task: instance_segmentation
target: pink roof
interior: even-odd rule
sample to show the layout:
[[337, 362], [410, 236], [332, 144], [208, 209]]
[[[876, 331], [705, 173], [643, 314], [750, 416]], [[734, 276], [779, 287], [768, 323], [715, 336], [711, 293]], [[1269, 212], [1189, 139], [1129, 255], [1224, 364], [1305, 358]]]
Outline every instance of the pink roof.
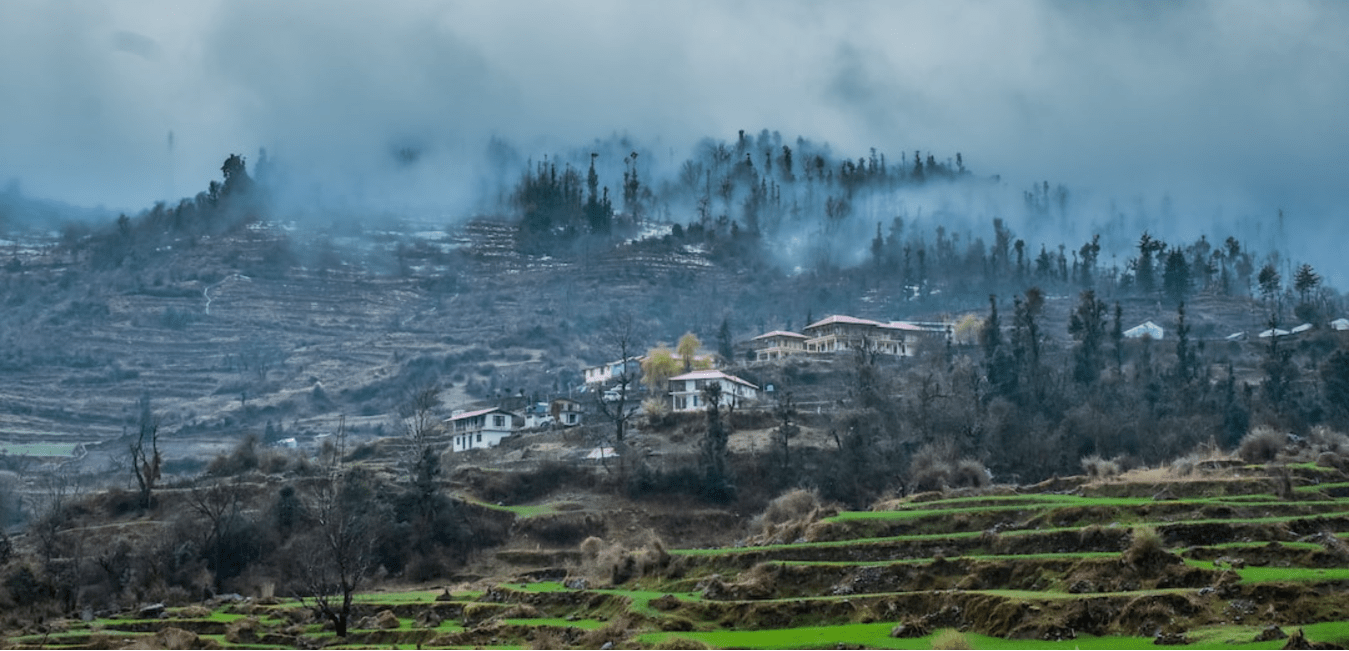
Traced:
[[833, 315], [805, 327], [806, 330], [836, 323], [877, 326], [882, 325], [875, 321], [843, 315]]
[[754, 337], [753, 340], [765, 339], [777, 336], [781, 336], [805, 339], [809, 338], [803, 334], [787, 331], [776, 330]]
[[718, 370], [700, 370], [687, 373], [669, 378], [669, 381], [690, 380], [694, 380], [723, 379], [750, 387], [757, 390], [758, 387], [736, 376], [730, 375]]

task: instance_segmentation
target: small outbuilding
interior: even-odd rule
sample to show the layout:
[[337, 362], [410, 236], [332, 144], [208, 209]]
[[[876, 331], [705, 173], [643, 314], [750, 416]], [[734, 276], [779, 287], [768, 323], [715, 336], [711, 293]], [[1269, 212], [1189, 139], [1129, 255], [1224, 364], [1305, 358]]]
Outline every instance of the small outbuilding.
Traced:
[[1160, 340], [1164, 338], [1164, 329], [1149, 320], [1144, 323], [1129, 329], [1123, 332], [1124, 337], [1134, 339], [1141, 339], [1146, 338], [1156, 340]]

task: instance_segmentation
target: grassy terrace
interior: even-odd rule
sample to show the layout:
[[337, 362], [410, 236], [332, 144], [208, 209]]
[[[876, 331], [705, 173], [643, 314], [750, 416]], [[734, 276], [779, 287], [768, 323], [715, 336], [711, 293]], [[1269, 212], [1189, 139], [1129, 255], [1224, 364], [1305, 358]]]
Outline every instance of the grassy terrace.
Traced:
[[[673, 554], [699, 557], [733, 556], [753, 553], [767, 553], [834, 548], [878, 546], [897, 543], [955, 541], [979, 538], [983, 531], [958, 531], [948, 533], [914, 534], [829, 541], [793, 543], [727, 548], [669, 550]], [[1290, 523], [1314, 519], [1349, 518], [1349, 511], [1335, 511], [1314, 515], [1284, 515], [1249, 518], [1209, 518], [1138, 522], [1129, 526], [1134, 528], [1143, 527], [1162, 528], [1179, 525], [1261, 524]], [[1081, 531], [1081, 526], [1007, 530], [995, 535], [1013, 537]], [[1346, 503], [1336, 502], [1341, 508]]]
[[[942, 631], [915, 638], [890, 638], [890, 624], [852, 624], [848, 625], [804, 627], [766, 631], [725, 631], [643, 634], [636, 639], [645, 644], [654, 645], [681, 639], [696, 641], [717, 648], [770, 649], [798, 649], [829, 648], [854, 644], [869, 648], [896, 649], [930, 649]], [[1057, 641], [1047, 640], [1010, 640], [973, 633], [962, 633], [970, 648], [1019, 650], [1046, 649], [1056, 650], [1087, 649], [1140, 649], [1154, 647], [1153, 638], [1145, 637], [1080, 635], [1073, 639]], [[1187, 632], [1190, 648], [1281, 649], [1285, 640], [1258, 642], [1251, 641], [1260, 631], [1259, 627], [1242, 626], [1216, 626], [1200, 628]], [[1349, 638], [1349, 622], [1325, 622], [1301, 627], [1309, 640], [1341, 640]]]
[[[205, 617], [117, 618], [65, 623], [67, 630], [44, 635], [27, 633], [0, 641], [0, 646], [60, 648], [112, 647], [170, 626], [191, 630], [201, 642], [228, 648], [452, 648], [618, 647], [829, 648], [841, 645], [902, 649], [959, 643], [978, 649], [1104, 649], [1153, 647], [1153, 629], [1183, 633], [1186, 648], [1274, 649], [1286, 640], [1253, 641], [1270, 622], [1315, 642], [1349, 643], [1349, 621], [1339, 620], [1349, 608], [1349, 555], [1336, 540], [1309, 536], [1349, 532], [1349, 499], [1323, 499], [1316, 490], [1349, 489], [1349, 482], [1328, 482], [1297, 489], [1309, 499], [1285, 500], [1263, 492], [1209, 497], [1198, 491], [1175, 499], [1061, 494], [1010, 494], [956, 497], [887, 505], [884, 510], [844, 512], [810, 525], [826, 540], [729, 548], [671, 550], [668, 571], [657, 569], [619, 585], [608, 585], [604, 568], [566, 567], [591, 579], [591, 589], [573, 591], [560, 582], [506, 576], [447, 594], [444, 588], [360, 593], [356, 598], [359, 611], [350, 636], [341, 640], [291, 600], [268, 606], [252, 603], [224, 604]], [[500, 506], [474, 500], [473, 504], [527, 518], [565, 512], [568, 505]], [[1132, 557], [1130, 549], [1144, 528], [1156, 531], [1152, 557]], [[388, 610], [396, 618], [379, 629], [360, 628], [361, 619]], [[890, 637], [898, 624], [914, 627], [916, 637]], [[255, 626], [255, 635], [239, 636], [239, 626]], [[1148, 493], [1150, 485], [1113, 489]]]

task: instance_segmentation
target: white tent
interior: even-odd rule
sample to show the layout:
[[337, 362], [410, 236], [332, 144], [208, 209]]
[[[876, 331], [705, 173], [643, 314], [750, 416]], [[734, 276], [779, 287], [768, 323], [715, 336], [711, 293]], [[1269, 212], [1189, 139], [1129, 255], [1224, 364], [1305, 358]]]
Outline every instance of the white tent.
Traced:
[[1300, 325], [1293, 328], [1290, 332], [1292, 334], [1296, 334], [1304, 332], [1309, 330], [1313, 328], [1313, 325], [1310, 323], [1305, 323]]
[[1271, 329], [1261, 332], [1258, 336], [1262, 338], [1279, 337], [1286, 336], [1290, 334], [1289, 330], [1277, 329]]
[[1224, 338], [1228, 341], [1237, 341], [1245, 339], [1247, 333], [1243, 332], [1237, 332], [1229, 335]]
[[1330, 323], [1331, 328], [1338, 331], [1342, 331], [1349, 330], [1349, 319], [1345, 318], [1341, 318], [1335, 320]]
[[1164, 329], [1150, 321], [1146, 322], [1128, 330], [1124, 331], [1123, 335], [1128, 338], [1136, 339], [1145, 337], [1156, 340], [1164, 339]]
[[589, 452], [584, 458], [588, 460], [598, 460], [617, 457], [618, 455], [612, 447], [598, 447], [589, 451]]

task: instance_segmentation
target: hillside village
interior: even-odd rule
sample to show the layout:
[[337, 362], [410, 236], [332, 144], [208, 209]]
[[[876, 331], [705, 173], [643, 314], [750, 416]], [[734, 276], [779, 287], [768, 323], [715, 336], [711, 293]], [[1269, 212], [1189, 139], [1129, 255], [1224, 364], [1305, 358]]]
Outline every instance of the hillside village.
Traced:
[[[771, 398], [772, 387], [760, 387], [729, 372], [737, 367], [784, 359], [791, 356], [842, 355], [864, 350], [891, 357], [913, 357], [923, 349], [953, 345], [957, 340], [955, 323], [890, 321], [885, 323], [843, 315], [833, 315], [805, 326], [802, 334], [777, 330], [737, 343], [744, 357], [728, 359], [706, 349], [691, 353], [686, 372], [651, 382], [643, 370], [647, 355], [603, 363], [583, 370], [585, 383], [572, 394], [583, 398], [560, 397], [527, 405], [519, 412], [500, 407], [457, 410], [443, 422], [453, 438], [452, 451], [494, 447], [509, 435], [524, 430], [572, 427], [602, 417], [594, 403], [597, 399], [606, 403], [621, 403], [614, 409], [680, 413], [697, 412], [707, 407], [704, 391], [708, 384], [717, 384], [720, 406], [731, 409], [763, 408]], [[658, 387], [653, 391], [646, 388], [654, 383]], [[963, 344], [971, 343], [967, 332]]]
[[[770, 364], [791, 358], [808, 362], [819, 357], [854, 355], [862, 352], [894, 359], [911, 358], [925, 352], [950, 351], [954, 346], [969, 347], [977, 343], [983, 321], [971, 315], [957, 321], [877, 321], [845, 315], [832, 315], [807, 325], [800, 333], [776, 329], [736, 343], [737, 354], [727, 358], [706, 349], [691, 353], [685, 372], [652, 382], [644, 369], [649, 356], [634, 356], [584, 368], [584, 384], [569, 391], [568, 396], [525, 405], [521, 410], [499, 406], [455, 410], [443, 423], [453, 437], [452, 452], [495, 447], [512, 434], [524, 431], [569, 428], [609, 417], [597, 402], [619, 404], [612, 409], [648, 415], [697, 412], [707, 407], [704, 390], [711, 384], [716, 384], [720, 407], [732, 409], [771, 409], [774, 386], [760, 387], [732, 373], [735, 369]], [[1121, 332], [1125, 339], [1158, 341], [1166, 339], [1165, 329], [1150, 320]], [[1311, 331], [1314, 324], [1305, 323], [1287, 330], [1272, 328], [1257, 333], [1257, 339], [1288, 338]], [[1327, 324], [1330, 330], [1349, 334], [1349, 319], [1339, 318]], [[1247, 332], [1237, 332], [1222, 338], [1230, 342], [1246, 340]], [[795, 400], [811, 402], [813, 395], [797, 395]]]

